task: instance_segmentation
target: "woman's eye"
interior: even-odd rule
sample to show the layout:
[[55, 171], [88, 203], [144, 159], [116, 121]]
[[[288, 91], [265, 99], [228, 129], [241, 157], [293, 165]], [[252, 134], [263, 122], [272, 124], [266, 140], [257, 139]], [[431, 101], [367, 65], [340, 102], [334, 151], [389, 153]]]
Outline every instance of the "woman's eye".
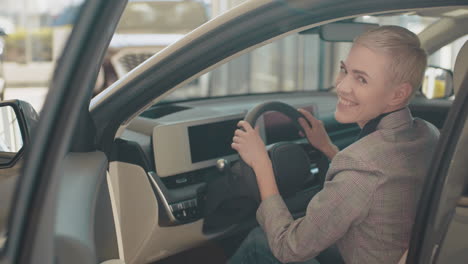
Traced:
[[359, 76], [358, 79], [359, 82], [363, 84], [367, 84], [366, 78], [365, 80], [363, 77]]

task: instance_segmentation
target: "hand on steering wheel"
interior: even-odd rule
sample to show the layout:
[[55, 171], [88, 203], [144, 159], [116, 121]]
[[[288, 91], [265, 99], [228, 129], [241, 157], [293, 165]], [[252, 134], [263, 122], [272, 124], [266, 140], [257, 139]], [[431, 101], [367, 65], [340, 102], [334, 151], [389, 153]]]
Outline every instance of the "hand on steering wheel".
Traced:
[[[299, 118], [306, 122], [307, 117], [292, 106], [279, 102], [266, 102], [255, 107], [245, 115], [245, 120], [238, 123], [239, 128], [234, 133], [232, 146], [240, 155], [240, 159], [232, 162], [224, 175], [213, 180], [207, 187], [207, 196], [216, 199], [207, 199], [204, 227], [220, 223], [219, 218], [227, 226], [240, 222], [254, 215], [262, 199], [275, 192], [286, 198], [294, 195], [305, 188], [310, 188], [311, 179], [314, 186], [323, 186], [324, 181], [329, 162], [325, 155], [314, 150], [310, 151], [311, 146], [307, 143], [294, 141], [286, 142], [279, 142], [269, 145], [267, 150], [257, 130], [253, 128], [258, 118], [266, 112], [275, 111], [282, 113], [290, 118], [292, 124], [305, 135], [315, 135], [310, 130], [313, 122], [304, 128], [299, 122]], [[313, 156], [313, 166], [318, 170], [318, 174], [311, 174], [311, 161], [308, 154]], [[273, 170], [272, 174], [264, 172], [266, 167]], [[252, 167], [256, 168], [260, 175], [253, 171]], [[260, 184], [262, 188], [262, 197], [259, 190]]]
[[322, 121], [316, 118], [309, 112], [303, 109], [297, 109], [307, 120], [307, 121], [303, 118], [299, 118], [298, 121], [305, 133], [305, 135], [301, 130], [300, 135], [305, 136], [310, 144], [323, 153], [331, 160], [338, 151], [338, 149], [332, 142], [326, 131]]
[[274, 178], [272, 180], [261, 177], [259, 178], [267, 185], [261, 185], [273, 187], [263, 189], [265, 195], [274, 189], [279, 189], [280, 194], [285, 195], [291, 195], [298, 191], [310, 173], [310, 160], [303, 148], [299, 144], [292, 142], [279, 142], [271, 145], [267, 151], [264, 144], [257, 131], [252, 128], [260, 116], [266, 112], [273, 111], [280, 112], [289, 117], [296, 128], [305, 134], [305, 131], [298, 122], [299, 118], [305, 117], [296, 109], [291, 106], [281, 102], [267, 102], [257, 106], [248, 112], [244, 121], [239, 122], [240, 129], [236, 130], [232, 146], [240, 155], [239, 164], [242, 175], [243, 184], [255, 201], [260, 201], [260, 196], [257, 179], [254, 171], [252, 167], [264, 172], [271, 168], [273, 169], [272, 174]]
[[265, 145], [258, 132], [258, 126], [255, 130], [248, 122], [241, 120], [238, 124], [239, 128], [235, 131], [233, 139], [232, 148], [236, 150], [244, 161], [248, 165], [252, 168], [256, 166], [262, 166], [266, 164], [270, 161], [269, 157], [267, 153]]

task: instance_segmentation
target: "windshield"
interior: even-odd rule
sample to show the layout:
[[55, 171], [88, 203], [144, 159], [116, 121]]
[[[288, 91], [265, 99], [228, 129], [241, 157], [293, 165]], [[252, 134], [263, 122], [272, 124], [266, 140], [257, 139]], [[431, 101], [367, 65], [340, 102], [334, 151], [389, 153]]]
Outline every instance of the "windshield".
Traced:
[[[190, 99], [248, 94], [306, 91], [316, 91], [320, 90], [333, 91], [334, 80], [339, 70], [340, 60], [344, 60], [352, 46], [352, 42], [333, 42], [323, 40], [315, 30], [310, 33], [297, 33], [275, 41], [234, 59], [201, 76], [180, 89], [176, 90], [163, 100], [166, 102]], [[399, 25], [407, 28], [417, 34], [439, 19], [435, 17], [423, 17], [416, 15], [392, 15], [390, 16], [365, 16], [354, 18], [355, 22], [375, 23], [381, 25]]]
[[207, 15], [203, 3], [187, 1], [140, 1], [136, 2], [129, 2], [123, 14], [120, 22], [115, 33], [134, 34], [185, 34], [189, 32], [207, 21]]

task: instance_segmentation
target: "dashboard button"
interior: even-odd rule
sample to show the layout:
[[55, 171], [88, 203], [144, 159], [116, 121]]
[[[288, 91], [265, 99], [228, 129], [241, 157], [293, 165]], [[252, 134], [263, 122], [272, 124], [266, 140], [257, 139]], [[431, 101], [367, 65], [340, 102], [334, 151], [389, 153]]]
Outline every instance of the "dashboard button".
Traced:
[[175, 180], [176, 184], [183, 184], [188, 182], [188, 178], [186, 177], [183, 177], [179, 178]]
[[194, 217], [198, 216], [197, 215], [197, 209], [195, 208], [189, 208], [188, 211], [189, 216]]
[[174, 217], [178, 219], [178, 220], [182, 220], [183, 216], [181, 211], [178, 211], [174, 212]]
[[188, 203], [188, 207], [194, 207], [198, 204], [196, 204], [196, 199], [191, 199], [193, 200], [189, 200]]

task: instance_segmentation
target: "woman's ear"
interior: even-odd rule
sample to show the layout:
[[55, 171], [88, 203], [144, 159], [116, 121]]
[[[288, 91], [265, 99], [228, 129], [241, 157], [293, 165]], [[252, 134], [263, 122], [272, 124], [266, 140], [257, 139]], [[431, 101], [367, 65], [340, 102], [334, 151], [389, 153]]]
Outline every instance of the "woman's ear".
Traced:
[[406, 104], [409, 100], [411, 96], [413, 91], [412, 86], [408, 83], [403, 83], [394, 88], [395, 89], [391, 100], [390, 105], [396, 106], [397, 105]]

